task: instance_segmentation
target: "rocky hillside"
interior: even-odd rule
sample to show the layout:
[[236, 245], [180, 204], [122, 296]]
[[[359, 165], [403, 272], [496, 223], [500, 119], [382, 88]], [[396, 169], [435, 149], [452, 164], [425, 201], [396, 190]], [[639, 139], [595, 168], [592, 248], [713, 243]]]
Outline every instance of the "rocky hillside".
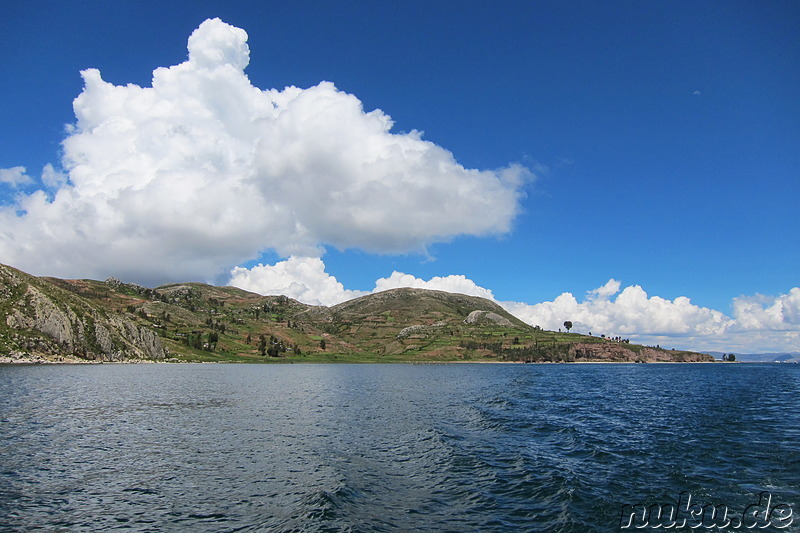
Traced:
[[109, 312], [105, 307], [96, 305], [60, 287], [52, 280], [37, 278], [0, 264], [0, 361], [10, 362], [17, 360], [62, 360], [114, 361], [136, 359], [165, 359], [166, 352], [159, 336], [150, 328], [141, 326], [123, 316]]
[[680, 361], [711, 360], [710, 356], [618, 343], [595, 337], [541, 330], [527, 325], [496, 304], [481, 298], [422, 289], [397, 289], [362, 297], [331, 307], [309, 306], [283, 296], [262, 296], [231, 287], [218, 287], [197, 283], [171, 284], [152, 289], [111, 279], [104, 281], [37, 278], [0, 264], [0, 362], [27, 361], [106, 361], [139, 360], [264, 362], [269, 361], [565, 361]]

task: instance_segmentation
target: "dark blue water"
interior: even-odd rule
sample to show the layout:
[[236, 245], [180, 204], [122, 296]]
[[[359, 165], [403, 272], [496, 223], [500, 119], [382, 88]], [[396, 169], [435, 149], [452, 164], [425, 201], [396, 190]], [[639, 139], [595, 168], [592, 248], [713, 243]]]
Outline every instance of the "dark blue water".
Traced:
[[795, 531], [800, 521], [800, 365], [716, 364], [655, 365], [129, 365], [0, 367], [0, 531], [518, 531], [618, 531], [622, 505], [675, 502], [683, 491], [696, 499], [742, 511], [767, 490], [775, 502], [793, 505]]

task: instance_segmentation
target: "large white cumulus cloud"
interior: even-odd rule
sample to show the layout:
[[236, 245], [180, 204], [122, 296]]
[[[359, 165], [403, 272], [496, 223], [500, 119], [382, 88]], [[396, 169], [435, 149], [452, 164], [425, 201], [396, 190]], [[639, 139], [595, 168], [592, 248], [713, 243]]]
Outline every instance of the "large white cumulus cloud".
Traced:
[[[85, 87], [73, 104], [76, 120], [63, 144], [63, 177], [50, 167], [46, 182], [52, 190], [23, 195], [16, 205], [0, 209], [0, 260], [32, 272], [64, 276], [122, 276], [128, 279], [156, 283], [170, 280], [209, 279], [272, 248], [282, 255], [318, 256], [323, 245], [388, 253], [424, 250], [428, 244], [461, 234], [484, 235], [507, 232], [519, 209], [521, 185], [531, 175], [527, 169], [514, 165], [495, 171], [464, 169], [447, 150], [422, 139], [418, 132], [393, 134], [391, 118], [380, 110], [365, 112], [360, 101], [325, 81], [313, 87], [260, 90], [252, 85], [243, 70], [250, 61], [246, 32], [216, 19], [205, 21], [189, 38], [189, 61], [153, 72], [152, 87], [108, 84], [96, 68], [82, 71]], [[5, 182], [20, 183], [24, 173], [3, 173]]]

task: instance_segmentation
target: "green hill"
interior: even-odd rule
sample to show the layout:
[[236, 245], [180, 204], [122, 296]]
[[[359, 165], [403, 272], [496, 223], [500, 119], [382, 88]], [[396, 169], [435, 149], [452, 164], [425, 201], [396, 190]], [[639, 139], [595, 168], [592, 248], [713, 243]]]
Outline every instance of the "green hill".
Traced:
[[670, 351], [614, 342], [595, 337], [541, 330], [527, 325], [490, 300], [432, 290], [403, 288], [377, 293], [329, 307], [309, 306], [283, 296], [263, 296], [231, 287], [219, 287], [198, 283], [171, 284], [152, 289], [111, 279], [105, 281], [38, 278], [0, 264], [0, 362], [31, 361], [137, 361], [141, 360], [242, 362], [477, 361], [687, 361], [712, 360], [704, 354]]

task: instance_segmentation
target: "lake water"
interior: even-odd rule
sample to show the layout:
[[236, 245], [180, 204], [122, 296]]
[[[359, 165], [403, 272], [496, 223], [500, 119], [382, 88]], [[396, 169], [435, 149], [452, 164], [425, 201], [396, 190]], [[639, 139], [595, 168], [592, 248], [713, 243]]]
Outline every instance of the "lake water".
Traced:
[[544, 531], [618, 531], [623, 505], [675, 503], [684, 491], [697, 501], [743, 511], [767, 491], [773, 502], [792, 506], [794, 522], [785, 530], [797, 531], [800, 522], [800, 364], [721, 364], [425, 365], [136, 365], [0, 366], [0, 530], [5, 531]]

